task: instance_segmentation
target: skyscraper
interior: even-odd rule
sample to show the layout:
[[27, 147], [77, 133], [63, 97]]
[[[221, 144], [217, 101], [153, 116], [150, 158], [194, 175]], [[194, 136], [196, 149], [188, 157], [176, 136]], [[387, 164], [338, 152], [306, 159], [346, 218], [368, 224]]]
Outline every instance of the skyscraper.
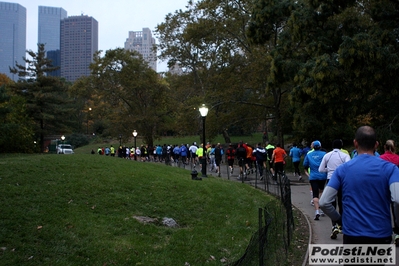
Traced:
[[10, 73], [9, 67], [14, 67], [16, 62], [23, 65], [24, 63], [23, 58], [26, 54], [26, 8], [16, 3], [0, 2], [0, 73], [3, 73], [15, 81], [18, 81], [18, 75]]
[[93, 62], [93, 54], [98, 51], [98, 22], [93, 18], [86, 15], [79, 16], [73, 16], [66, 18], [61, 21], [61, 40], [60, 44], [61, 54], [61, 77], [63, 77], [67, 80], [73, 82], [80, 77], [90, 75], [89, 65]]
[[[61, 20], [67, 17], [67, 12], [63, 8], [43, 6], [38, 6], [38, 43], [45, 44], [45, 48], [47, 52], [47, 58], [51, 59], [53, 66], [60, 66], [61, 55], [60, 48], [60, 34]], [[47, 74], [53, 76], [60, 76], [61, 72], [60, 69]]]
[[154, 51], [155, 45], [156, 45], [155, 40], [152, 36], [151, 30], [148, 28], [143, 28], [142, 31], [129, 31], [129, 36], [126, 40], [124, 49], [131, 51], [135, 50], [142, 55], [144, 59], [154, 71], [157, 71], [157, 64], [156, 51]]

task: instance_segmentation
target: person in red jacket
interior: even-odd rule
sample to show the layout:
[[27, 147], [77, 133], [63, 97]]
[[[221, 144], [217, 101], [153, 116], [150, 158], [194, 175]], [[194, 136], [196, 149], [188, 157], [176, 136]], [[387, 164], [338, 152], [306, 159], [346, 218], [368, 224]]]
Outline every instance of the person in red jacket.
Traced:
[[395, 152], [395, 144], [393, 140], [387, 140], [384, 146], [384, 154], [381, 155], [380, 158], [390, 162], [396, 165], [397, 166], [399, 166], [399, 154], [398, 156]]

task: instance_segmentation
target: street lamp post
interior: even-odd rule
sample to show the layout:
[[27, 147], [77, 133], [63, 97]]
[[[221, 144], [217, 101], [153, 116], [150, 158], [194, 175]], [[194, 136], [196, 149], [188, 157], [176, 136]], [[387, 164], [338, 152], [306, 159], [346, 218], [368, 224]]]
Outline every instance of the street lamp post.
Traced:
[[120, 133], [119, 137], [120, 141], [120, 145], [118, 146], [121, 146], [121, 141], [122, 135]]
[[134, 158], [135, 162], [137, 160], [136, 151], [136, 138], [138, 134], [138, 133], [135, 129], [132, 133], [132, 134], [134, 138]]
[[65, 137], [63, 134], [61, 137], [62, 142], [62, 146], [61, 153], [63, 154], [64, 153], [63, 150], [63, 146], [65, 138]]
[[208, 113], [208, 108], [204, 105], [206, 104], [202, 104], [202, 105], [199, 109], [203, 122], [203, 147], [202, 166], [202, 177], [207, 177], [206, 170], [207, 166], [206, 165], [206, 148], [205, 146], [206, 142], [205, 131], [205, 120]]
[[86, 133], [88, 136], [89, 122], [89, 118], [90, 112], [92, 109], [93, 108], [89, 108], [87, 114], [87, 126]]

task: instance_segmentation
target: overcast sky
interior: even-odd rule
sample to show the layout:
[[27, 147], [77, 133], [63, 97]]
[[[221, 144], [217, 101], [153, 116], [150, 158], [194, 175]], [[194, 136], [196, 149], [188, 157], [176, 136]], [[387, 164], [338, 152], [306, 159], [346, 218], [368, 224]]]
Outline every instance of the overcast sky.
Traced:
[[[124, 43], [128, 36], [128, 31], [140, 31], [145, 27], [150, 28], [153, 33], [155, 27], [164, 21], [167, 14], [172, 13], [179, 9], [186, 10], [188, 0], [19, 0], [13, 1], [1, 0], [4, 2], [10, 2], [17, 3], [23, 6], [27, 9], [27, 50], [37, 51], [38, 29], [38, 6], [42, 6], [61, 7], [66, 10], [69, 16], [74, 16], [84, 14], [92, 17], [98, 21], [99, 25], [99, 49], [104, 51], [120, 47], [124, 47]], [[166, 63], [162, 63], [158, 62], [157, 71], [166, 71]]]

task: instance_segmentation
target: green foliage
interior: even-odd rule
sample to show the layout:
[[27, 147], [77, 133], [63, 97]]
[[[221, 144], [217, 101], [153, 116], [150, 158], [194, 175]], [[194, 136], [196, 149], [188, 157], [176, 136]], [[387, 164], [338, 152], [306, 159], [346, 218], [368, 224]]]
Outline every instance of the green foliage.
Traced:
[[[1, 177], [0, 193], [4, 199], [2, 203], [2, 218], [0, 222], [0, 240], [2, 265], [103, 265], [107, 264], [128, 265], [183, 265], [187, 262], [192, 265], [220, 265], [220, 261], [223, 257], [230, 263], [236, 260], [244, 251], [252, 234], [257, 231], [258, 217], [258, 208], [263, 207], [273, 199], [260, 191], [236, 182], [229, 182], [211, 177], [202, 181], [192, 181], [189, 171], [168, 167], [162, 164], [143, 163], [96, 155], [44, 155], [3, 157], [0, 165]], [[173, 218], [181, 227], [175, 228], [168, 228], [159, 224], [163, 217]], [[159, 219], [156, 224], [143, 224], [136, 220], [133, 216], [143, 216]]]
[[[277, 126], [281, 127], [281, 118], [284, 114], [281, 108], [281, 99], [288, 86], [281, 86], [271, 89], [269, 76], [271, 61], [268, 55], [269, 50], [252, 44], [247, 35], [246, 30], [250, 16], [252, 1], [231, 1], [203, 0], [190, 5], [186, 11], [177, 11], [173, 14], [168, 14], [164, 23], [158, 25], [156, 32], [160, 41], [159, 50], [161, 59], [168, 60], [169, 66], [177, 65], [183, 69], [182, 75], [174, 77], [168, 77], [171, 88], [176, 88], [178, 100], [185, 104], [177, 104], [177, 126], [178, 132], [184, 132], [193, 125], [199, 132], [201, 121], [197, 111], [192, 111], [204, 102], [210, 109], [207, 119], [207, 133], [210, 139], [223, 132], [228, 140], [227, 132], [232, 131], [243, 133], [250, 132], [266, 121], [271, 113], [279, 121]], [[275, 70], [275, 77], [281, 79], [285, 71]]]
[[70, 131], [70, 114], [73, 109], [72, 99], [70, 99], [67, 93], [68, 85], [63, 81], [57, 78], [46, 76], [45, 74], [56, 69], [51, 66], [51, 61], [45, 57], [44, 45], [39, 44], [37, 54], [31, 51], [27, 51], [32, 58], [32, 60], [25, 58], [24, 59], [28, 66], [20, 65], [10, 71], [18, 74], [21, 78], [18, 82], [11, 85], [13, 94], [24, 99], [26, 112], [30, 120], [34, 122], [34, 129], [35, 138], [39, 139], [39, 146], [44, 152], [44, 136], [51, 134], [62, 134]]
[[93, 102], [97, 104], [93, 109], [94, 117], [97, 117], [94, 130], [101, 134], [106, 133], [115, 136], [121, 134], [129, 137], [134, 129], [138, 130], [145, 139], [147, 144], [152, 145], [154, 137], [158, 132], [163, 131], [165, 119], [172, 108], [172, 103], [168, 98], [169, 89], [166, 83], [160, 80], [156, 72], [152, 70], [139, 54], [121, 49], [114, 50], [108, 50], [102, 58], [99, 52], [95, 57], [93, 65], [91, 63], [92, 76], [86, 81], [91, 84], [86, 89], [90, 90]]
[[73, 133], [73, 134], [66, 136], [66, 140], [67, 139], [69, 144], [71, 144], [74, 148], [78, 148], [89, 144], [90, 142], [90, 140], [88, 136], [84, 134]]
[[[345, 138], [352, 135], [353, 130], [360, 125], [367, 123], [377, 127], [388, 127], [396, 131], [391, 122], [397, 114], [385, 106], [394, 105], [398, 100], [398, 58], [398, 23], [399, 5], [396, 1], [270, 1], [255, 1], [249, 32], [254, 42], [269, 45], [275, 36], [279, 45], [278, 54], [270, 53], [278, 64], [273, 62], [271, 70], [276, 73], [283, 72], [294, 74], [285, 76], [280, 80], [271, 75], [272, 81], [281, 84], [284, 80], [293, 82], [294, 89], [290, 96], [291, 104], [294, 115], [294, 130], [300, 133], [302, 137], [330, 140], [337, 137]], [[266, 30], [275, 30], [276, 34], [268, 34]], [[282, 68], [286, 71], [277, 71]]]
[[34, 143], [31, 120], [26, 116], [25, 101], [20, 97], [11, 97], [10, 93], [6, 90], [6, 86], [0, 86], [0, 143], [0, 153], [18, 153], [25, 152], [27, 153], [36, 151]]

